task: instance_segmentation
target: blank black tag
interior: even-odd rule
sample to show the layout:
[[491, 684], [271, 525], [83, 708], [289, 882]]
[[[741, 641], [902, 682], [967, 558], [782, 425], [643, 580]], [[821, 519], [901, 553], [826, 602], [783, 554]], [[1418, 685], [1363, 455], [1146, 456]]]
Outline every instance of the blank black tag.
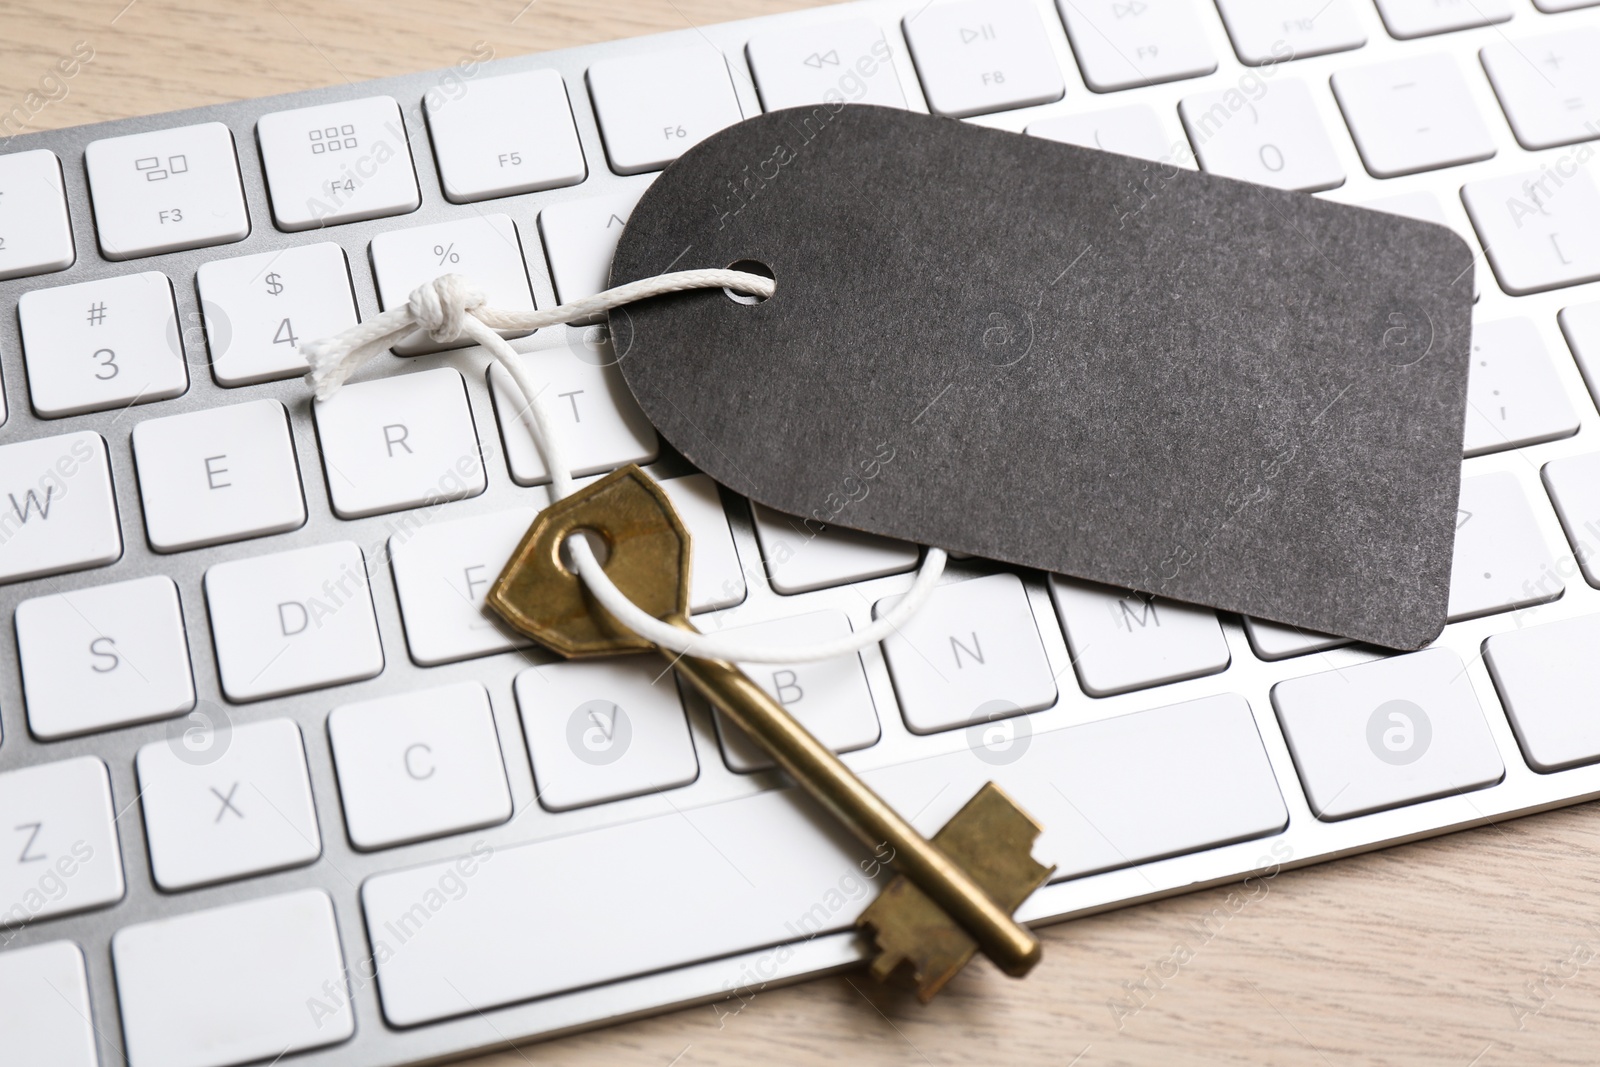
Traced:
[[1135, 159], [886, 108], [852, 106], [772, 113], [743, 122], [694, 147], [659, 177], [634, 210], [612, 264], [613, 285], [670, 270], [760, 262], [777, 278], [776, 296], [753, 305], [714, 290], [677, 294], [612, 313], [612, 332], [625, 378], [655, 426], [691, 461], [736, 492], [793, 515], [1161, 595], [1395, 648], [1415, 649], [1435, 638], [1445, 622], [1462, 451], [1474, 256], [1458, 236], [1440, 226]]

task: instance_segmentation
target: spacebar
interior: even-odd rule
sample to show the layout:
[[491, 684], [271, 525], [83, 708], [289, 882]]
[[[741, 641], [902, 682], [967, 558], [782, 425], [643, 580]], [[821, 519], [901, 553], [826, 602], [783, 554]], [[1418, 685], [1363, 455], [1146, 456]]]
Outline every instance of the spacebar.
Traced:
[[[385, 1016], [392, 1025], [409, 1026], [770, 946], [848, 927], [882, 885], [865, 876], [872, 856], [788, 788], [528, 844], [492, 849], [485, 843], [458, 860], [372, 876], [361, 890]], [[868, 782], [927, 834], [943, 824], [985, 780], [995, 780], [1046, 828], [1034, 851], [1062, 877], [1078, 876], [1278, 832], [1288, 815], [1246, 701], [1224, 695], [1015, 739], [1015, 748], [978, 754], [966, 748], [865, 773]]]
[[817, 930], [815, 921], [796, 929], [823, 896], [840, 899], [841, 884], [861, 903], [829, 915], [828, 929], [851, 925], [870, 889], [856, 862], [870, 853], [832, 826], [825, 827], [786, 789], [546, 841], [493, 850], [482, 844], [458, 861], [372, 877], [363, 884], [362, 897], [377, 966], [384, 1013], [391, 1025], [408, 1026], [787, 941]]

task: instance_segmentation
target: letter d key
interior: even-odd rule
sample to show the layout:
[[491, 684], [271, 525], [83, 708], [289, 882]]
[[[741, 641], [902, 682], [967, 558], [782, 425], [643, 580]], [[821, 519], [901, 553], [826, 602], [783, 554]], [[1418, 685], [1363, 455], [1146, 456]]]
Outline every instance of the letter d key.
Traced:
[[[871, 969], [880, 981], [904, 965], [910, 970], [920, 999], [926, 1002], [980, 949], [1008, 975], [1025, 975], [1040, 959], [1040, 942], [1010, 914], [1052, 873], [1032, 859], [1031, 848], [1041, 828], [993, 783], [988, 783], [931, 840], [925, 839], [749, 677], [731, 663], [664, 653], [677, 671], [728, 716], [802, 788], [849, 828], [864, 845], [891, 859], [898, 876], [860, 917], [858, 926], [872, 930], [879, 950]], [[561, 544], [582, 530], [604, 542], [606, 575], [639, 607], [655, 617], [693, 633], [687, 614], [690, 555], [690, 536], [661, 488], [632, 464], [545, 509], [530, 528], [487, 595], [487, 603], [514, 628], [569, 659], [650, 650], [656, 647], [613, 620], [560, 560]]]

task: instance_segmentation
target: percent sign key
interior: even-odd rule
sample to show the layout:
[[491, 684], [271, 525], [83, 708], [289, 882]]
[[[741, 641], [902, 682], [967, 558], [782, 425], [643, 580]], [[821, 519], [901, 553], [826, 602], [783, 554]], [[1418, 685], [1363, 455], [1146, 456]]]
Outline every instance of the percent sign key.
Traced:
[[454, 251], [454, 242], [444, 245], [435, 245], [432, 250], [433, 254], [438, 260], [440, 266], [460, 264], [460, 254]]

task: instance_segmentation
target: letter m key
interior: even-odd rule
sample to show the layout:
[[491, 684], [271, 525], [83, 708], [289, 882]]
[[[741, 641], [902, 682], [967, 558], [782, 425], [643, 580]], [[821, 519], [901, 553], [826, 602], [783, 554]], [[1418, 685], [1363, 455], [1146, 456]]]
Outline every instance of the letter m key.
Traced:
[[1160, 627], [1160, 619], [1152, 599], [1145, 597], [1122, 598], [1115, 602], [1113, 609], [1114, 624], [1132, 634], [1136, 624], [1141, 630], [1151, 625]]

